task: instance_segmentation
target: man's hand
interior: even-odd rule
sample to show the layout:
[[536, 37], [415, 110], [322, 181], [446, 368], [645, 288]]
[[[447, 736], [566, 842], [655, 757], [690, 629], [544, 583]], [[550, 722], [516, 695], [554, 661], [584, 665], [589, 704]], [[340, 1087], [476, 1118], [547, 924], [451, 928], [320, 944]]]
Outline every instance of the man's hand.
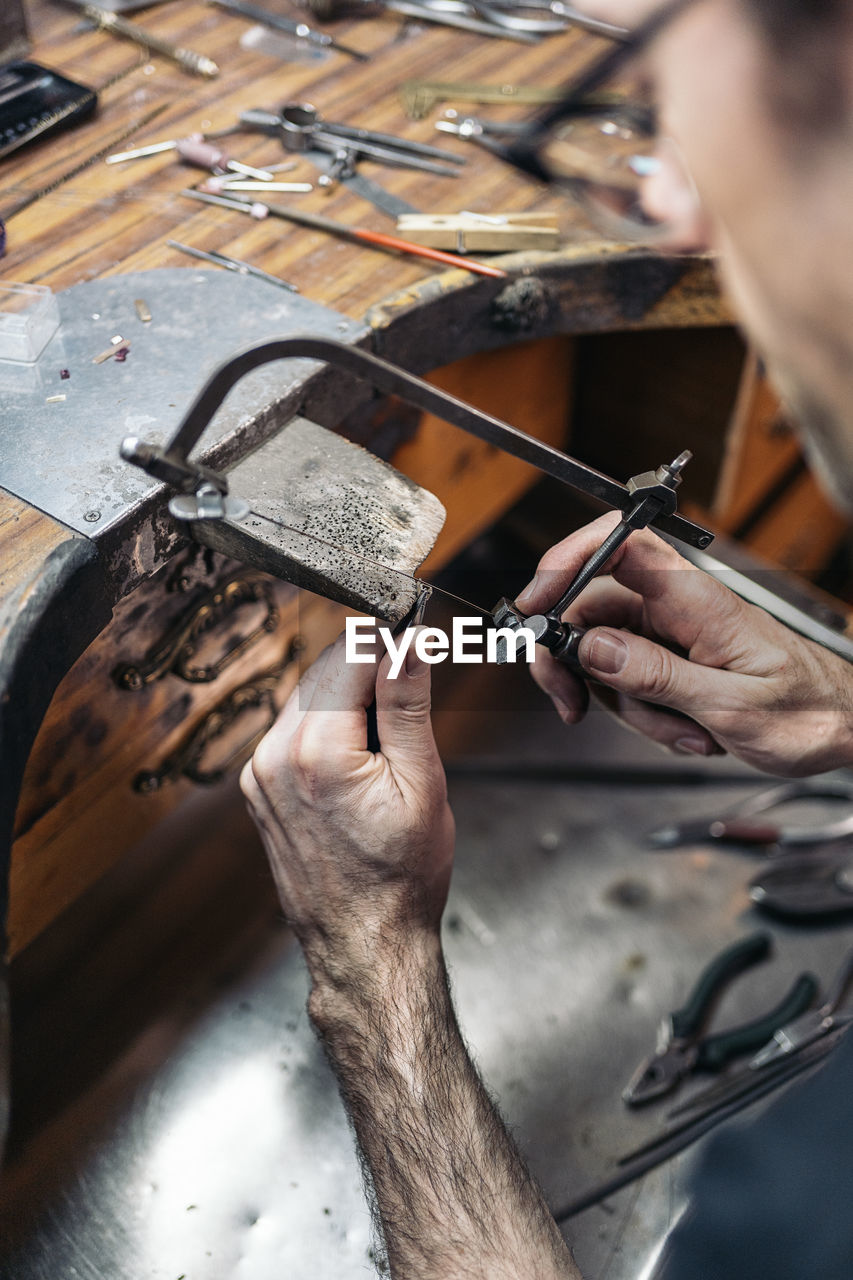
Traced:
[[[566, 614], [567, 621], [592, 630], [580, 641], [579, 658], [590, 675], [616, 693], [602, 696], [629, 726], [667, 748], [704, 755], [727, 751], [764, 771], [802, 777], [853, 762], [853, 669], [841, 659], [795, 633], [691, 565], [649, 530], [632, 533], [608, 564], [608, 575], [591, 583]], [[547, 610], [619, 518], [610, 513], [575, 533], [545, 553], [534, 580], [516, 601], [526, 614]], [[589, 698], [585, 685], [543, 650], [532, 668], [535, 680], [552, 698], [563, 720], [573, 724], [583, 718]]]
[[[302, 942], [310, 965], [327, 962], [334, 951], [337, 963], [369, 962], [372, 942], [384, 932], [422, 928], [437, 932], [448, 889], [452, 861], [454, 831], [443, 772], [430, 725], [430, 668], [415, 659], [413, 648], [397, 679], [388, 678], [388, 658], [379, 665], [346, 663], [341, 638], [308, 671], [242, 773], [241, 785], [265, 844], [287, 918]], [[367, 750], [367, 709], [376, 694], [380, 755]]]
[[[242, 774], [243, 789], [266, 846], [286, 914], [303, 946], [314, 983], [308, 1008], [336, 1074], [371, 1178], [391, 1276], [397, 1280], [579, 1280], [570, 1255], [536, 1185], [507, 1134], [465, 1050], [451, 1004], [438, 931], [452, 863], [453, 823], [429, 718], [430, 670], [410, 651], [397, 680], [388, 679], [388, 659], [379, 666], [346, 664], [340, 640], [307, 673]], [[375, 690], [381, 754], [367, 750], [367, 714]]]

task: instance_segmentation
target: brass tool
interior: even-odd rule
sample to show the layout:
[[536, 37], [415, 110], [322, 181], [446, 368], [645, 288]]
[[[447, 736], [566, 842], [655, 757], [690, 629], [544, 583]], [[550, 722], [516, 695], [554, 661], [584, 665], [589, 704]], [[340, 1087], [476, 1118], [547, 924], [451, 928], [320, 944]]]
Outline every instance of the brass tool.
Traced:
[[214, 78], [219, 75], [219, 67], [213, 60], [206, 56], [163, 39], [132, 23], [114, 13], [83, 0], [63, 0], [78, 10], [99, 28], [121, 38], [127, 39], [151, 52], [174, 62], [184, 70], [206, 78]]
[[502, 103], [518, 103], [530, 105], [543, 105], [561, 100], [562, 92], [561, 88], [546, 88], [535, 86], [522, 86], [511, 84], [489, 84], [470, 82], [444, 82], [413, 79], [404, 82], [400, 88], [400, 96], [407, 115], [413, 119], [423, 119], [435, 106], [448, 101], [461, 101], [492, 105]]

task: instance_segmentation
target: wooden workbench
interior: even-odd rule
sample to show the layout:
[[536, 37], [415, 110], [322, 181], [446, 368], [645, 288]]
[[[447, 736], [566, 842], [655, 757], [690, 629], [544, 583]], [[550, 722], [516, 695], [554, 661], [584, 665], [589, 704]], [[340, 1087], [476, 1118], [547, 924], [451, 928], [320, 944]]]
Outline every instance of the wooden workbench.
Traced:
[[[584, 230], [570, 203], [509, 171], [480, 148], [446, 138], [468, 161], [458, 181], [365, 163], [363, 171], [422, 211], [550, 210], [557, 212], [566, 245], [559, 253], [505, 258], [507, 271], [541, 288], [518, 307], [499, 307], [503, 284], [454, 269], [436, 277], [430, 263], [354, 245], [277, 221], [255, 222], [236, 212], [197, 205], [179, 192], [204, 177], [167, 153], [108, 167], [105, 155], [154, 141], [226, 129], [243, 109], [309, 99], [328, 118], [434, 142], [436, 109], [422, 121], [407, 118], [398, 89], [410, 78], [557, 85], [600, 47], [600, 40], [572, 33], [532, 46], [379, 19], [338, 24], [335, 35], [371, 56], [364, 64], [334, 52], [321, 62], [286, 62], [240, 48], [248, 23], [200, 3], [167, 3], [136, 17], [153, 32], [213, 57], [222, 69], [218, 79], [204, 81], [99, 30], [84, 30], [73, 11], [39, 0], [28, 12], [36, 59], [98, 89], [100, 106], [92, 120], [7, 159], [0, 174], [0, 210], [8, 232], [2, 279], [63, 289], [113, 274], [198, 265], [167, 246], [169, 237], [252, 262], [296, 284], [303, 295], [368, 326], [372, 348], [420, 373], [486, 351], [485, 364], [443, 377], [443, 385], [478, 396], [483, 406], [560, 443], [567, 419], [566, 333], [716, 324], [724, 318], [705, 262], [663, 262], [644, 253], [598, 243]], [[10, 495], [0, 497], [0, 617], [11, 763], [6, 772], [2, 832], [8, 831], [30, 742], [57, 683], [128, 592], [163, 565], [173, 547], [124, 574], [104, 568], [104, 555], [94, 543]], [[450, 512], [439, 559], [446, 559], [524, 490], [531, 473], [466, 440], [463, 456], [434, 422], [397, 456], [403, 469], [440, 493]], [[63, 783], [47, 763], [31, 770], [18, 831], [28, 833], [16, 859], [13, 948], [22, 947], [107, 865], [109, 854], [68, 864], [67, 850], [36, 875], [38, 838], [33, 825], [50, 810], [63, 831], [70, 817], [55, 808], [76, 768], [65, 760]], [[281, 197], [354, 224], [393, 229], [387, 216], [341, 186], [335, 192]], [[238, 133], [227, 142], [233, 157], [259, 167], [284, 158], [277, 139]], [[66, 757], [65, 733], [43, 740], [38, 758]], [[507, 347], [539, 338], [538, 356], [522, 353], [529, 377]], [[288, 178], [314, 180], [317, 173], [303, 157]], [[518, 106], [491, 108], [492, 114], [519, 116]], [[28, 679], [34, 653], [39, 655], [39, 680]], [[206, 337], [197, 334], [201, 366]], [[91, 850], [91, 831], [80, 844]]]
[[[8, 233], [0, 280], [49, 285], [54, 292], [122, 273], [199, 266], [166, 245], [169, 238], [244, 259], [294, 283], [304, 296], [366, 326], [363, 344], [418, 373], [437, 372], [438, 383], [554, 443], [565, 443], [570, 400], [571, 343], [575, 334], [716, 326], [727, 322], [706, 260], [669, 261], [595, 240], [566, 200], [515, 175], [476, 146], [446, 139], [468, 162], [458, 181], [365, 164], [362, 171], [424, 212], [539, 210], [557, 213], [564, 247], [550, 255], [522, 254], [501, 259], [508, 281], [485, 279], [454, 268], [437, 275], [423, 260], [384, 253], [271, 220], [260, 222], [187, 200], [179, 192], [204, 177], [167, 154], [107, 167], [105, 155], [155, 141], [229, 128], [243, 109], [308, 100], [328, 118], [434, 142], [436, 110], [420, 121], [406, 117], [398, 87], [409, 78], [557, 86], [601, 45], [595, 38], [568, 33], [533, 47], [381, 19], [337, 24], [335, 35], [371, 56], [364, 64], [334, 52], [323, 61], [287, 62], [240, 47], [249, 24], [193, 0], [180, 0], [131, 17], [153, 32], [213, 57], [222, 69], [217, 80], [202, 81], [103, 32], [83, 28], [73, 10], [36, 0], [28, 10], [35, 59], [99, 90], [99, 110], [90, 121], [9, 158], [0, 167], [0, 213]], [[131, 787], [141, 765], [178, 749], [182, 732], [278, 661], [298, 630], [308, 658], [340, 628], [340, 612], [316, 600], [301, 608], [289, 588], [270, 587], [282, 626], [210, 686], [183, 687], [173, 676], [134, 698], [117, 690], [110, 674], [132, 635], [144, 649], [174, 622], [181, 590], [211, 589], [234, 564], [173, 569], [187, 542], [163, 524], [161, 502], [136, 511], [124, 545], [103, 545], [0, 488], [0, 753], [0, 900], [11, 855], [10, 951], [20, 953], [110, 868], [132, 842], [194, 790], [186, 778], [145, 797]], [[529, 487], [533, 473], [479, 442], [453, 440], [442, 423], [403, 421], [394, 462], [441, 497], [450, 514], [433, 564], [447, 559]], [[394, 230], [387, 216], [344, 188], [284, 198], [352, 224]], [[286, 159], [276, 139], [237, 133], [227, 144], [233, 157], [260, 167]], [[329, 427], [346, 416], [332, 393], [319, 393]], [[302, 159], [289, 178], [313, 181], [317, 173]], [[513, 118], [525, 113], [510, 103], [489, 112]], [[377, 433], [389, 453], [387, 423], [380, 413]], [[3, 409], [0, 405], [0, 486], [3, 482]], [[373, 443], [370, 424], [359, 423], [360, 438]], [[198, 333], [199, 365], [203, 365], [206, 335]], [[0, 1054], [6, 1024], [0, 1008]], [[279, 696], [291, 686], [288, 669]]]
[[[564, 238], [559, 252], [501, 259], [509, 281], [488, 280], [329, 238], [322, 234], [195, 204], [179, 194], [204, 176], [165, 154], [117, 166], [103, 164], [105, 155], [163, 139], [228, 128], [242, 109], [309, 100], [327, 117], [434, 143], [437, 108], [421, 121], [406, 117], [398, 88], [408, 78], [558, 85], [601, 46], [591, 37], [568, 34], [532, 47], [380, 19], [336, 24], [336, 36], [371, 56], [364, 64], [337, 53], [317, 62], [289, 62], [240, 48], [249, 24], [193, 0], [177, 0], [130, 17], [155, 33], [215, 58], [222, 74], [204, 82], [99, 31], [83, 30], [74, 11], [37, 0], [28, 6], [34, 58], [98, 89], [100, 108], [93, 120], [0, 164], [0, 210], [9, 238], [0, 280], [47, 284], [56, 292], [118, 274], [199, 266], [165, 245], [170, 237], [252, 262], [296, 284], [304, 296], [365, 327], [360, 343], [556, 444], [567, 442], [576, 336], [606, 334], [618, 342], [654, 341], [656, 330], [712, 330], [728, 323], [706, 260], [665, 260], [594, 239], [566, 200], [515, 175], [475, 146], [445, 139], [468, 163], [457, 182], [364, 164], [364, 172], [423, 212], [538, 210], [555, 212]], [[39, 989], [17, 1075], [34, 1081], [17, 1137], [24, 1145], [42, 1122], [15, 1186], [20, 1202], [47, 1198], [61, 1157], [78, 1146], [76, 1120], [56, 1131], [44, 1123], [74, 1089], [50, 1091], [57, 1043], [93, 1078], [131, 1034], [122, 969], [163, 967], [162, 984], [192, 966], [196, 935], [183, 922], [205, 914], [215, 940], [195, 963], [215, 984], [230, 958], [209, 887], [218, 885], [236, 915], [272, 917], [271, 896], [256, 904], [258, 877], [245, 871], [233, 786], [204, 796], [187, 777], [146, 794], [133, 787], [141, 767], [174, 756], [185, 734], [285, 657], [298, 632], [308, 658], [340, 628], [340, 610], [322, 599], [299, 600], [286, 584], [237, 579], [261, 634], [212, 684], [188, 686], [171, 672], [137, 692], [116, 687], [115, 665], [154, 647], [188, 602], [234, 578], [240, 566], [195, 561], [154, 494], [108, 542], [75, 530], [0, 487], [0, 896], [11, 860], [10, 945], [22, 1006]], [[530, 470], [436, 421], [398, 419], [381, 405], [354, 420], [331, 384], [311, 393], [320, 418], [375, 446], [444, 501], [449, 518], [432, 563], [438, 567], [509, 506], [532, 482]], [[392, 231], [390, 219], [342, 187], [282, 199], [353, 224]], [[598, 396], [590, 416], [605, 425], [584, 446], [598, 465], [620, 478], [640, 468], [607, 456], [621, 405]], [[541, 819], [544, 852], [548, 828], [601, 832], [594, 859], [617, 866], [609, 835], [592, 810]], [[226, 143], [235, 159], [261, 166], [286, 159], [275, 139], [238, 133]], [[86, 989], [82, 1016], [56, 979], [69, 953], [61, 927], [76, 910], [77, 983]], [[685, 334], [669, 376], [684, 379], [672, 430], [702, 372], [691, 365], [691, 333]], [[636, 438], [657, 429], [638, 389], [628, 429]], [[478, 809], [470, 824], [486, 850], [480, 884], [493, 877], [491, 839]], [[623, 894], [600, 891], [614, 939], [631, 881]], [[508, 928], [525, 927], [517, 887], [506, 886]], [[726, 469], [732, 511], [745, 501], [731, 454]], [[649, 350], [642, 344], [631, 368], [632, 385], [640, 388]], [[607, 354], [593, 353], [594, 383], [608, 386]], [[150, 899], [150, 917], [130, 923], [135, 897]], [[692, 918], [681, 941], [685, 970], [693, 953]], [[512, 795], [516, 822], [527, 821], [528, 797]], [[525, 110], [511, 104], [481, 111], [515, 119]], [[302, 160], [289, 178], [314, 181], [317, 173]], [[706, 952], [713, 950], [718, 917], [708, 912]], [[159, 940], [170, 932], [180, 941], [178, 962]], [[643, 827], [630, 805], [620, 820], [627, 831]], [[32, 1197], [28, 1160], [46, 1175]], [[569, 913], [561, 926], [575, 936], [587, 926]], [[3, 482], [4, 409], [0, 398], [0, 486]], [[562, 1100], [543, 1108], [549, 1132]], [[294, 665], [284, 670], [278, 698], [291, 687]], [[0, 1057], [6, 1026], [0, 977]], [[739, 900], [724, 879], [726, 911]], [[198, 331], [199, 369], [204, 365], [205, 333]], [[718, 457], [723, 441], [698, 440]], [[741, 398], [739, 422], [750, 416], [748, 397]], [[773, 471], [764, 456], [751, 473]], [[278, 624], [264, 632], [263, 608]], [[605, 1132], [614, 1152], [625, 1144]]]

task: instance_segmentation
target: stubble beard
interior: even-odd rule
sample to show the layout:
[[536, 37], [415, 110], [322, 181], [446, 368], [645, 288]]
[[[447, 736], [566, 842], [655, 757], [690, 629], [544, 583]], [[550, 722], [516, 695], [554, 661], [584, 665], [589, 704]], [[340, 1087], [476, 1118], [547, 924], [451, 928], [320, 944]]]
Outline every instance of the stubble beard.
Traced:
[[808, 461], [818, 483], [832, 504], [843, 516], [853, 519], [853, 401], [847, 413], [842, 414], [814, 389], [806, 386], [787, 370], [780, 370], [770, 365], [769, 369], [771, 381], [781, 396], [803, 446]]

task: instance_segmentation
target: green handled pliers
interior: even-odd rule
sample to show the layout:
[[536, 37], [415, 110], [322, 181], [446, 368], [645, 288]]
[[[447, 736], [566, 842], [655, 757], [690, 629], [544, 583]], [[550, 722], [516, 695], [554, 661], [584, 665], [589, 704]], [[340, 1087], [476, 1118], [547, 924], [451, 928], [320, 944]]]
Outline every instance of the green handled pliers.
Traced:
[[683, 1077], [695, 1071], [718, 1072], [735, 1056], [756, 1051], [768, 1042], [776, 1030], [809, 1008], [817, 992], [817, 982], [810, 973], [801, 974], [778, 1006], [760, 1018], [716, 1034], [703, 1035], [703, 1029], [712, 1005], [726, 984], [742, 971], [768, 956], [772, 944], [771, 935], [761, 932], [750, 935], [726, 948], [704, 969], [683, 1007], [665, 1017], [660, 1027], [655, 1052], [641, 1063], [623, 1092], [623, 1101], [632, 1106], [641, 1105], [669, 1093]]

